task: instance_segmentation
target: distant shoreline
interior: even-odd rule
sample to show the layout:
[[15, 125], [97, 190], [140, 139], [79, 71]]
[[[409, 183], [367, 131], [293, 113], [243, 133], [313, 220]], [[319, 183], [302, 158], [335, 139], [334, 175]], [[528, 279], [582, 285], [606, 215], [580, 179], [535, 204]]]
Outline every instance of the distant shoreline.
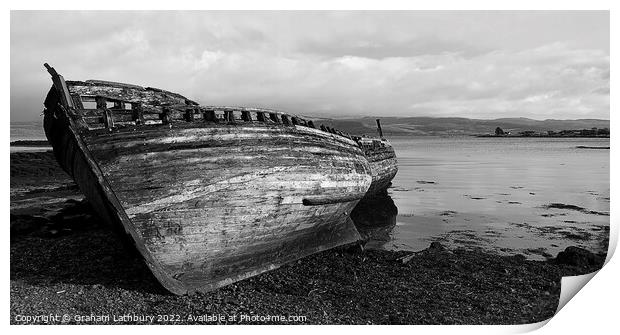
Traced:
[[[485, 134], [470, 135], [466, 134], [449, 134], [451, 135], [444, 134], [422, 135], [413, 135], [396, 134], [387, 136], [388, 140], [391, 137], [397, 138], [402, 137], [452, 137], [466, 137], [489, 138], [529, 138], [527, 137], [536, 138], [594, 138], [609, 139], [609, 136], [573, 136], [541, 135], [533, 136], [511, 135], [508, 136]], [[10, 146], [15, 147], [51, 147], [47, 140], [16, 140], [10, 142]]]
[[471, 136], [478, 137], [507, 138], [525, 138], [529, 137], [540, 138], [610, 138], [610, 136], [608, 135], [568, 135], [564, 136], [560, 135], [503, 135], [483, 134], [480, 134]]
[[50, 145], [48, 141], [46, 140], [15, 140], [17, 141], [12, 141], [10, 142], [10, 146], [35, 147], [49, 147]]
[[588, 146], [587, 146], [580, 145], [575, 147], [578, 149], [610, 149], [610, 146]]

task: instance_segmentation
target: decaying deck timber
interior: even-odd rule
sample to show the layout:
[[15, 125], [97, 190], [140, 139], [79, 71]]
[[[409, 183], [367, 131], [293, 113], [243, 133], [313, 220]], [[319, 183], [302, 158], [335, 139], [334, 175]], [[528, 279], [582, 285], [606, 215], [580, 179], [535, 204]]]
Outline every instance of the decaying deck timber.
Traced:
[[97, 81], [66, 81], [48, 66], [54, 83], [45, 101], [44, 128], [59, 163], [72, 177], [103, 219], [124, 230], [131, 238], [158, 280], [170, 291], [177, 294], [211, 290], [274, 268], [313, 253], [357, 240], [359, 236], [348, 214], [369, 189], [374, 179], [371, 166], [361, 147], [347, 135], [326, 127], [316, 128], [312, 121], [273, 110], [233, 107], [204, 107], [175, 93], [132, 85]]

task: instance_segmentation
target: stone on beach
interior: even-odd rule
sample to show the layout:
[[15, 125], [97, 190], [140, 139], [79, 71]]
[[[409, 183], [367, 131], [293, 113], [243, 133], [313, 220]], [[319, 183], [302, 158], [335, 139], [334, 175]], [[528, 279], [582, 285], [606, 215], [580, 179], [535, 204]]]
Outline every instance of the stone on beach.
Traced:
[[558, 264], [570, 265], [580, 267], [587, 267], [597, 265], [602, 263], [603, 259], [601, 259], [601, 256], [595, 254], [585, 249], [579, 247], [573, 246], [569, 246], [563, 251], [558, 254], [555, 260]]

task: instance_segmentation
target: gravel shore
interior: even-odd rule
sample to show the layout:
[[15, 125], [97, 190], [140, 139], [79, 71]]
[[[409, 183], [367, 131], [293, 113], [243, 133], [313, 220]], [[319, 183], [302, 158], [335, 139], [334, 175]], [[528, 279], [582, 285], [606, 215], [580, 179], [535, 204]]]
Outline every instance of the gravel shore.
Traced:
[[599, 269], [605, 257], [575, 247], [549, 261], [531, 261], [522, 256], [507, 257], [476, 250], [447, 250], [437, 243], [419, 253], [365, 250], [358, 245], [337, 248], [308, 257], [275, 270], [225, 287], [210, 293], [181, 296], [172, 295], [160, 286], [132, 247], [99, 220], [72, 182], [55, 163], [52, 153], [11, 153], [11, 187], [10, 304], [11, 324], [126, 324], [158, 323], [173, 324], [517, 324], [538, 322], [552, 317], [558, 305], [561, 276], [588, 273]]

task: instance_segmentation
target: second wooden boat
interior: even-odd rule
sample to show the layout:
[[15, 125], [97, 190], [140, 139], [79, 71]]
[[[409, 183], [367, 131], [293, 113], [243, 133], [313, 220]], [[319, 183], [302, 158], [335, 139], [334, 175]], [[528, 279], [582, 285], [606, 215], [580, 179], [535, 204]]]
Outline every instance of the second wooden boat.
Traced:
[[370, 187], [366, 194], [366, 198], [372, 197], [382, 193], [386, 193], [387, 189], [398, 172], [398, 168], [395, 150], [389, 141], [384, 138], [379, 118], [376, 121], [379, 138], [353, 137], [363, 151], [370, 165], [371, 170], [372, 182]]

